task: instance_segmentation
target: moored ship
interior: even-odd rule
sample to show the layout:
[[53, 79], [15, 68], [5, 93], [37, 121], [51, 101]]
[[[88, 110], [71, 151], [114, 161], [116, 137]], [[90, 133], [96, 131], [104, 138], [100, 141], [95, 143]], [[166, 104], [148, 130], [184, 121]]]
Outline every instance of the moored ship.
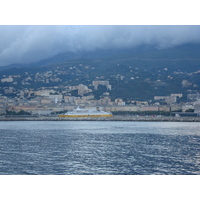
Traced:
[[95, 109], [82, 109], [78, 107], [78, 108], [75, 109], [64, 114], [58, 115], [60, 117], [69, 117], [73, 118], [84, 117], [112, 117], [112, 113], [110, 112], [101, 111], [98, 107]]

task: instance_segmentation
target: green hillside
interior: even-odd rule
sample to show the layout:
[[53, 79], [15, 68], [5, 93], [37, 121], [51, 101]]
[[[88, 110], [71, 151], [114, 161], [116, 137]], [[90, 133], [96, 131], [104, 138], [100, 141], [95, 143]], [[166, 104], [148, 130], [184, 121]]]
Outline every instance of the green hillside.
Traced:
[[[109, 80], [112, 87], [110, 94], [111, 98], [119, 98], [141, 100], [148, 100], [157, 95], [169, 95], [172, 93], [182, 93], [186, 96], [189, 92], [198, 92], [200, 89], [200, 73], [197, 71], [200, 70], [200, 45], [185, 45], [168, 49], [159, 50], [154, 48], [142, 48], [138, 49], [109, 52], [109, 49], [105, 52], [101, 51], [84, 54], [71, 54], [69, 55], [61, 54], [49, 59], [37, 63], [26, 65], [14, 65], [10, 66], [6, 69], [2, 68], [0, 75], [0, 79], [13, 75], [20, 75], [21, 77], [16, 80], [17, 84], [9, 83], [0, 83], [0, 87], [13, 87], [17, 89], [28, 88], [34, 88], [56, 86], [63, 86], [84, 84], [90, 87], [93, 80]], [[28, 84], [20, 84], [28, 78]], [[184, 80], [188, 83], [185, 87], [183, 84]], [[48, 79], [48, 74], [52, 77]], [[43, 78], [46, 82], [41, 82]]]

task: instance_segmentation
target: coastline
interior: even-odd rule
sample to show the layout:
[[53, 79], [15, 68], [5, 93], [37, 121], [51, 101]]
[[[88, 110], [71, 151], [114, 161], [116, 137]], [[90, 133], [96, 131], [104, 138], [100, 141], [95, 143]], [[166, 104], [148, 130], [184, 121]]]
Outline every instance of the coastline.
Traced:
[[164, 117], [164, 116], [159, 117], [147, 116], [135, 116], [127, 115], [125, 116], [120, 115], [116, 116], [108, 117], [90, 118], [88, 117], [78, 118], [64, 118], [47, 116], [29, 117], [22, 117], [18, 116], [12, 117], [6, 117], [4, 116], [0, 117], [0, 121], [140, 121], [159, 122], [200, 122], [200, 117], [174, 117], [168, 116]]

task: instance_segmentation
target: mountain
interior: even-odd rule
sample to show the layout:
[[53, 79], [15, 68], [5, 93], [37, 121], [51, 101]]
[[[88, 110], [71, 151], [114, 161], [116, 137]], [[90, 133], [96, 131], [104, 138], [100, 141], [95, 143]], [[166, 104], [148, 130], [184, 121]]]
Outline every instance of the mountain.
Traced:
[[[13, 83], [1, 83], [0, 87], [12, 86], [21, 89], [26, 87], [31, 88], [48, 87], [52, 86], [84, 84], [90, 86], [93, 80], [109, 80], [113, 90], [110, 91], [111, 98], [119, 98], [141, 100], [146, 100], [153, 99], [154, 96], [163, 95], [169, 95], [172, 93], [182, 93], [186, 96], [189, 92], [198, 92], [200, 89], [200, 45], [193, 45], [189, 44], [167, 49], [158, 49], [153, 46], [143, 46], [133, 49], [111, 50], [100, 50], [92, 52], [63, 53], [36, 63], [32, 63], [27, 65], [17, 64], [1, 68], [0, 78], [7, 77], [11, 75], [20, 75], [21, 77], [17, 79], [14, 86]], [[45, 81], [41, 82], [43, 78]]]

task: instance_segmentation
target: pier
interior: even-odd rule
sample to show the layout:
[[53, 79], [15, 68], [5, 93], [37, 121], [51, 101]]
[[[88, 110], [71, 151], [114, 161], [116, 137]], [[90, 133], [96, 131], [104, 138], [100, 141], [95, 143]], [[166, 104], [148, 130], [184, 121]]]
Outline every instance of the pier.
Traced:
[[102, 117], [94, 118], [90, 117], [76, 118], [61, 118], [57, 116], [0, 116], [0, 121], [147, 121], [152, 122], [150, 121], [155, 121], [160, 122], [158, 121], [165, 122], [200, 122], [200, 117], [182, 117], [162, 116], [142, 116], [122, 115], [115, 115], [117, 116], [107, 117]]

